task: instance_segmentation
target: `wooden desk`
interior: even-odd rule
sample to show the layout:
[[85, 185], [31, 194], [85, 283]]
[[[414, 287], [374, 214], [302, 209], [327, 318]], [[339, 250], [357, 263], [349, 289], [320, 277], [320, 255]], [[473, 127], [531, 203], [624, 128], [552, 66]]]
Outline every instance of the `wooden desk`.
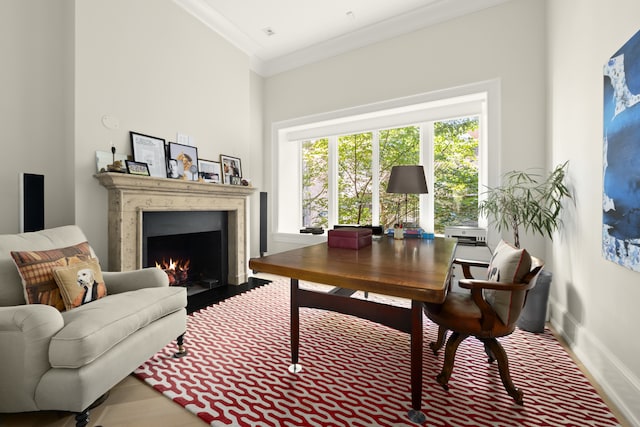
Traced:
[[[423, 330], [422, 323], [422, 302], [442, 303], [445, 299], [450, 272], [450, 268], [456, 245], [456, 239], [437, 238], [433, 240], [412, 239], [396, 240], [386, 236], [374, 241], [372, 245], [358, 250], [330, 248], [324, 243], [258, 258], [249, 259], [249, 267], [255, 271], [274, 274], [291, 278], [291, 342], [292, 372], [301, 370], [298, 364], [299, 334], [299, 307], [306, 307], [330, 310], [371, 320], [411, 334], [411, 378], [412, 408], [408, 414], [412, 421], [420, 423], [427, 419], [421, 411]], [[339, 288], [365, 291], [413, 300], [410, 309], [350, 298], [339, 293], [325, 293], [299, 289], [298, 280], [303, 280], [335, 286]]]

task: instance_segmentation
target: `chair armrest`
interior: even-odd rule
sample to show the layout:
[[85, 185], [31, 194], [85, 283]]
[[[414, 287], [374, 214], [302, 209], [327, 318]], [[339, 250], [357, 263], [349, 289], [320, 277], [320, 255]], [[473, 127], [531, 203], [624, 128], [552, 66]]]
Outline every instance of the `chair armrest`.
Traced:
[[123, 272], [102, 272], [103, 277], [107, 289], [107, 293], [113, 294], [153, 287], [162, 287], [169, 286], [169, 280], [167, 275], [163, 270], [153, 267]]
[[488, 267], [489, 265], [489, 261], [482, 261], [465, 259], [459, 258], [455, 258], [452, 262], [455, 264], [459, 264], [463, 265], [466, 264], [470, 266], [471, 267]]
[[457, 264], [461, 266], [465, 279], [474, 279], [470, 269], [471, 267], [475, 267], [488, 268], [490, 262], [486, 261], [471, 260], [465, 259], [457, 258], [452, 261], [453, 264]]
[[483, 280], [473, 280], [463, 279], [459, 281], [460, 288], [470, 289], [472, 298], [474, 302], [481, 312], [481, 322], [483, 331], [491, 331], [498, 317], [496, 312], [490, 304], [485, 300], [483, 290], [488, 289], [493, 290], [512, 291], [519, 290], [521, 291], [530, 289], [534, 284], [533, 282], [525, 283], [506, 283]]
[[49, 360], [49, 350], [51, 338], [64, 327], [64, 321], [61, 313], [54, 307], [40, 304], [0, 307], [0, 336], [2, 336], [2, 363], [0, 363], [0, 397], [0, 412], [32, 411], [38, 409], [34, 399], [36, 388], [42, 376], [51, 368]]
[[526, 290], [530, 289], [534, 285], [531, 282], [527, 283], [506, 283], [490, 281], [486, 280], [466, 279], [461, 279], [459, 282], [459, 287], [467, 289], [487, 289], [508, 291], [521, 290]]

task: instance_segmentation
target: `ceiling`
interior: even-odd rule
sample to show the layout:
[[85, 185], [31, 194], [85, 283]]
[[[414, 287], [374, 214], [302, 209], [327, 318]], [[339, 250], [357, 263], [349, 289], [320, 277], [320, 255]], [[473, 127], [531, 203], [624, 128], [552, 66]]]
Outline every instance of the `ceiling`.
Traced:
[[373, 43], [426, 27], [450, 19], [503, 3], [510, 0], [173, 0], [179, 5], [249, 56], [252, 69], [263, 76], [267, 76], [333, 56]]

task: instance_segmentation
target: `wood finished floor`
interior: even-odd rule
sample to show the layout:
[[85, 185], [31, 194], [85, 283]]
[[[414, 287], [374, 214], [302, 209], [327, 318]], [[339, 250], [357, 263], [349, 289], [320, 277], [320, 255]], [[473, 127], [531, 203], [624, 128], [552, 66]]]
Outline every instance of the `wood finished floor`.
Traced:
[[[98, 407], [90, 411], [90, 418], [89, 427], [200, 427], [208, 424], [181, 406], [156, 391], [134, 376], [130, 375], [114, 387], [110, 392], [108, 399]], [[75, 426], [74, 414], [56, 411], [35, 412], [14, 414], [0, 414], [0, 427], [71, 427]], [[586, 375], [619, 420], [621, 427], [631, 427], [630, 423], [623, 418], [620, 412], [604, 395], [601, 389], [579, 361], [575, 357], [571, 351], [558, 336], [559, 340], [585, 375]], [[231, 296], [227, 291], [220, 299]]]

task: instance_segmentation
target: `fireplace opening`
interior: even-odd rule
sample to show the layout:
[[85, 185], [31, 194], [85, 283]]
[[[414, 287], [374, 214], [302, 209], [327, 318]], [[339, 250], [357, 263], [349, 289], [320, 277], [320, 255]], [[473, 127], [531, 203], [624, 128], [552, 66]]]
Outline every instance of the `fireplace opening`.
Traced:
[[149, 266], [163, 269], [169, 276], [170, 286], [188, 286], [199, 285], [211, 288], [222, 284], [221, 267], [220, 263], [211, 261], [221, 259], [221, 231], [216, 231], [193, 233], [150, 237], [147, 242], [148, 246], [147, 258]]
[[228, 256], [227, 241], [227, 219], [226, 212], [216, 211], [178, 212], [164, 211], [162, 212], [147, 212], [143, 214], [143, 266], [161, 268], [167, 273], [171, 286], [187, 286], [189, 295], [226, 285]]

